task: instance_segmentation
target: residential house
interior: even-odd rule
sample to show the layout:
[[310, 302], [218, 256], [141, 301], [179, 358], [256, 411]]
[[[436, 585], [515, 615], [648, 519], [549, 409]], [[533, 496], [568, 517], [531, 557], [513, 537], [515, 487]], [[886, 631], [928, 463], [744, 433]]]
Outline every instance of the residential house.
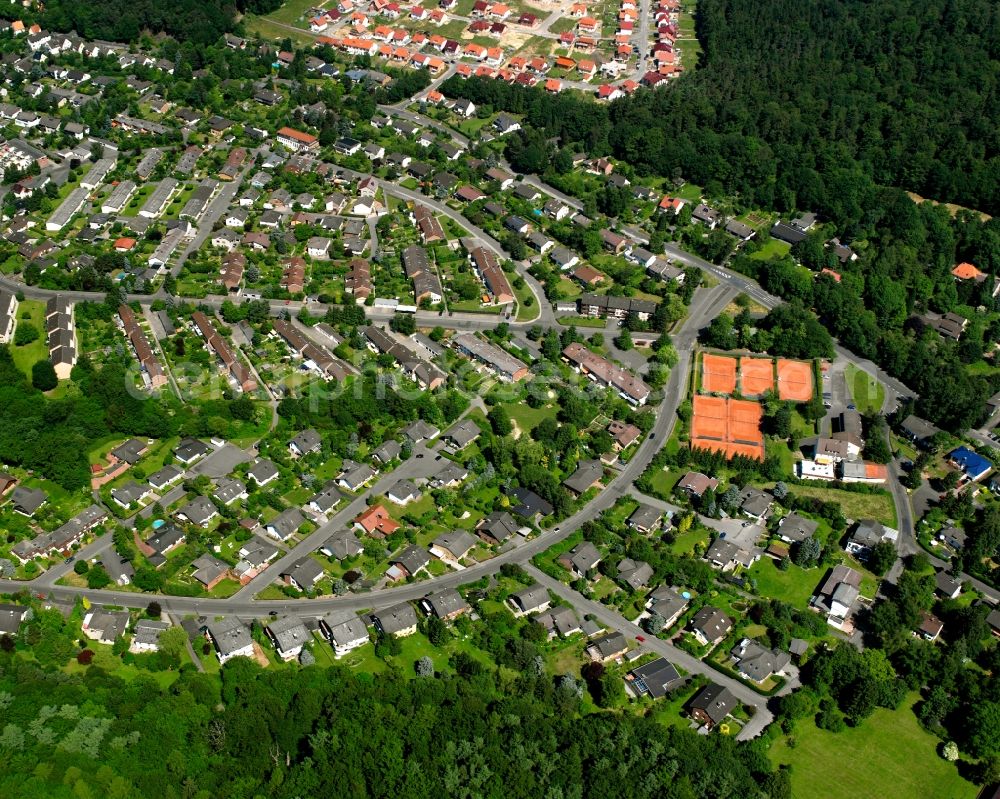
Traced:
[[314, 559], [307, 556], [300, 559], [291, 565], [280, 575], [284, 580], [285, 584], [305, 593], [312, 590], [315, 586], [325, 575], [322, 565]]
[[663, 511], [648, 505], [640, 503], [636, 509], [630, 515], [626, 521], [626, 525], [631, 528], [644, 535], [651, 533], [659, 528], [663, 517]]
[[758, 684], [762, 684], [775, 674], [782, 674], [790, 662], [790, 654], [776, 649], [767, 648], [752, 638], [743, 638], [730, 652], [733, 663], [737, 671], [749, 680]]
[[691, 620], [691, 629], [695, 637], [702, 646], [715, 646], [723, 640], [733, 627], [733, 621], [717, 608], [706, 605], [697, 612]]
[[852, 616], [860, 595], [861, 573], [843, 564], [838, 564], [832, 569], [811, 600], [811, 607], [826, 615], [829, 625], [846, 632], [853, 632]]
[[213, 518], [219, 515], [218, 511], [213, 503], [207, 497], [199, 496], [193, 499], [184, 505], [174, 514], [179, 518], [187, 522], [201, 527], [206, 528]]
[[462, 530], [456, 530], [449, 532], [443, 533], [433, 540], [430, 547], [430, 553], [443, 560], [457, 563], [466, 557], [476, 544], [476, 537]]
[[171, 626], [169, 622], [151, 619], [139, 618], [133, 626], [133, 636], [129, 648], [129, 652], [136, 654], [158, 651], [160, 635]]
[[592, 488], [599, 487], [604, 471], [603, 465], [598, 461], [591, 460], [578, 462], [576, 469], [572, 475], [563, 481], [563, 485], [575, 496], [579, 497]]
[[505, 543], [519, 528], [517, 523], [509, 513], [502, 511], [494, 511], [479, 523], [476, 529], [477, 534], [488, 544], [497, 545]]
[[278, 541], [285, 542], [298, 532], [299, 528], [304, 524], [305, 518], [300, 510], [293, 506], [282, 511], [265, 525], [266, 532]]
[[193, 561], [191, 565], [194, 569], [193, 577], [206, 591], [210, 591], [222, 581], [230, 576], [230, 565], [211, 554], [203, 554]]
[[352, 530], [344, 529], [333, 533], [318, 547], [318, 551], [330, 557], [340, 560], [358, 556], [363, 550], [363, 546]]
[[354, 524], [366, 533], [376, 539], [382, 539], [399, 529], [400, 524], [391, 518], [388, 511], [382, 505], [373, 505], [363, 512], [354, 520]]
[[302, 651], [304, 645], [311, 641], [312, 637], [302, 620], [295, 616], [287, 616], [268, 623], [264, 629], [268, 637], [272, 642], [281, 660], [288, 661], [298, 658]]
[[626, 691], [636, 698], [648, 695], [652, 700], [662, 698], [675, 689], [683, 684], [684, 680], [673, 665], [665, 659], [666, 658], [661, 657], [628, 672], [625, 678]]
[[617, 564], [618, 578], [619, 582], [624, 583], [631, 591], [636, 592], [644, 588], [654, 573], [652, 567], [647, 563], [643, 561], [637, 561], [630, 558], [624, 558]]
[[615, 631], [603, 635], [593, 640], [586, 650], [587, 654], [593, 661], [605, 663], [616, 660], [624, 655], [628, 650], [628, 641], [621, 632]]
[[95, 608], [87, 612], [83, 619], [82, 626], [82, 632], [91, 640], [104, 644], [114, 644], [116, 640], [124, 636], [128, 629], [130, 621], [130, 615], [128, 611], [111, 611]]
[[683, 475], [675, 486], [675, 491], [683, 492], [692, 497], [699, 498], [709, 489], [714, 490], [718, 488], [719, 482], [715, 478], [711, 478], [699, 472], [690, 471]]
[[647, 598], [646, 609], [652, 614], [656, 614], [663, 618], [665, 623], [663, 629], [669, 629], [677, 622], [688, 607], [689, 601], [676, 588], [668, 586], [661, 586], [651, 592]]
[[689, 704], [689, 712], [695, 720], [709, 729], [723, 723], [728, 716], [739, 706], [739, 702], [735, 695], [726, 687], [712, 683], [699, 692]]
[[409, 603], [403, 602], [385, 609], [372, 612], [371, 617], [375, 626], [381, 636], [405, 637], [416, 632], [418, 621], [414, 608]]
[[212, 621], [207, 624], [207, 633], [215, 647], [218, 659], [223, 664], [235, 657], [254, 658], [254, 643], [249, 630], [244, 623], [235, 617], [229, 616], [218, 620]]
[[444, 589], [428, 595], [420, 601], [421, 606], [427, 614], [433, 615], [442, 620], [449, 621], [454, 619], [463, 614], [471, 611], [471, 607], [455, 589]]
[[539, 584], [536, 583], [510, 595], [507, 601], [515, 616], [519, 617], [533, 613], [543, 612], [550, 607], [551, 600], [547, 590]]
[[247, 475], [259, 486], [264, 486], [277, 479], [280, 475], [278, 468], [273, 462], [267, 459], [258, 458], [249, 470]]
[[289, 442], [288, 447], [291, 455], [296, 458], [320, 451], [322, 443], [321, 435], [314, 429], [310, 428], [302, 431], [298, 434]]
[[595, 545], [588, 541], [578, 544], [558, 558], [558, 563], [578, 578], [586, 578], [591, 571], [602, 561], [602, 555]]
[[333, 610], [319, 618], [319, 626], [324, 635], [330, 643], [334, 650], [335, 657], [340, 658], [370, 641], [365, 624], [353, 611], [345, 610]]

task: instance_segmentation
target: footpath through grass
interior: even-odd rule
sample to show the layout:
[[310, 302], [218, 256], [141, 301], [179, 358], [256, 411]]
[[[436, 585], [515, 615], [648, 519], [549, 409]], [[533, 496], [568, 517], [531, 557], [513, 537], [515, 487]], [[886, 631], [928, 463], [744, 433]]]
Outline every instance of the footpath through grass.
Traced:
[[798, 722], [793, 732], [794, 748], [789, 746], [788, 738], [781, 739], [771, 749], [770, 756], [775, 765], [786, 764], [791, 766], [792, 795], [797, 799], [855, 799], [859, 797], [959, 799], [973, 799], [977, 794], [976, 787], [962, 778], [954, 765], [942, 759], [937, 752], [939, 740], [919, 726], [911, 708], [918, 697], [912, 693], [898, 711], [879, 709], [858, 728], [847, 728], [837, 734], [821, 730], [809, 719]]

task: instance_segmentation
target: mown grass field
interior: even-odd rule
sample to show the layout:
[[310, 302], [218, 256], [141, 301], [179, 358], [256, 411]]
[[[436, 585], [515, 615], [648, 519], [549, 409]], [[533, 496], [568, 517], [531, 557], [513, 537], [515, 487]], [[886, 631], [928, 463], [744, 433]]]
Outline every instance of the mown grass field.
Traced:
[[838, 734], [820, 730], [809, 719], [798, 723], [793, 732], [794, 748], [789, 747], [787, 737], [771, 747], [770, 756], [775, 764], [791, 765], [792, 795], [797, 799], [856, 799], [860, 797], [924, 797], [938, 799], [971, 799], [977, 795], [976, 787], [961, 778], [955, 766], [942, 759], [937, 752], [939, 740], [919, 727], [911, 707], [917, 698], [914, 693], [898, 711], [879, 709], [858, 728], [847, 728]]

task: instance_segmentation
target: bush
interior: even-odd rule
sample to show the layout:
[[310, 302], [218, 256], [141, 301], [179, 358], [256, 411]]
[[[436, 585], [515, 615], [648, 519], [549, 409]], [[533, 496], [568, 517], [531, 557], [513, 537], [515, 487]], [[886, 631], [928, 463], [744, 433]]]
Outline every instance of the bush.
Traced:
[[39, 339], [40, 333], [37, 327], [29, 323], [23, 321], [17, 326], [15, 334], [14, 341], [15, 346], [24, 346], [33, 342]]
[[89, 569], [89, 563], [85, 560], [78, 560], [74, 566], [74, 572], [78, 575], [83, 575], [87, 573]]
[[89, 665], [92, 661], [95, 653], [89, 649], [84, 649], [77, 654], [76, 657], [77, 662], [81, 665]]

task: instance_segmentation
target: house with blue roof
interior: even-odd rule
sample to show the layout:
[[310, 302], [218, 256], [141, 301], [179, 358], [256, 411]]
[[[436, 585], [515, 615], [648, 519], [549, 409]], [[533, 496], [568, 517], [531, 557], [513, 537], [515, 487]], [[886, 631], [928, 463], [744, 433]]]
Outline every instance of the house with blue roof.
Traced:
[[987, 475], [995, 467], [991, 461], [968, 448], [963, 446], [956, 449], [949, 454], [949, 461], [952, 465], [961, 470], [966, 478], [971, 481], [978, 481]]

